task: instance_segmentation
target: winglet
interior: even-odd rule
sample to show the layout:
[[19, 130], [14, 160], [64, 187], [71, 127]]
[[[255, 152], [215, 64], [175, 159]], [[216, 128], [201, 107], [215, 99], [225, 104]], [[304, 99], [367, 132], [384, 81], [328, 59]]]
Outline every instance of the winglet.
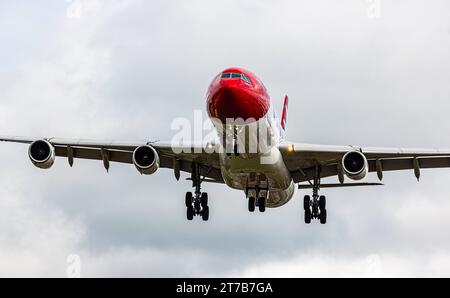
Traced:
[[284, 101], [282, 113], [281, 123], [282, 135], [284, 136], [285, 132], [286, 134], [287, 126], [287, 118], [288, 108], [289, 98], [286, 94]]

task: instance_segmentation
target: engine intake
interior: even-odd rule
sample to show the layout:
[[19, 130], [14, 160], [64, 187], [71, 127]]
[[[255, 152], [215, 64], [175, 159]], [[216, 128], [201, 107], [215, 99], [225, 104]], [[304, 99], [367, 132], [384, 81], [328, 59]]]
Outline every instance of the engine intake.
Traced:
[[368, 163], [366, 158], [361, 152], [357, 151], [350, 151], [343, 156], [342, 163], [342, 167], [346, 176], [353, 180], [361, 180], [367, 175], [368, 171]]
[[150, 175], [154, 173], [158, 170], [159, 166], [159, 155], [153, 147], [147, 145], [145, 146], [141, 146], [135, 149], [132, 159], [133, 163], [137, 169], [140, 173], [146, 175]]
[[31, 161], [36, 167], [43, 169], [47, 169], [51, 168], [54, 163], [55, 159], [55, 149], [52, 144], [45, 140], [37, 140], [30, 145], [28, 153]]

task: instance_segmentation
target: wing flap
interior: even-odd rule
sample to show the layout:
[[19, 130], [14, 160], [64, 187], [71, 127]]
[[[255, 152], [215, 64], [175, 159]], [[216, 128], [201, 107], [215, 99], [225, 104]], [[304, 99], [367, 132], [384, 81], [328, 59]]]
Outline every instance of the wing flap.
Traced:
[[[322, 184], [321, 183], [320, 188], [335, 188], [348, 187], [367, 186], [381, 186], [384, 184], [380, 183], [346, 183], [342, 184], [338, 183], [333, 183], [331, 184]], [[307, 184], [301, 185], [303, 184], [299, 184], [298, 187], [298, 189], [312, 189], [313, 187], [313, 185]]]
[[[101, 149], [95, 148], [71, 147], [73, 153], [73, 158], [77, 159], [98, 160], [103, 160]], [[107, 149], [106, 153], [107, 151], [109, 161], [123, 163], [132, 164], [132, 151], [123, 151]], [[68, 147], [55, 146], [55, 150], [56, 156], [63, 157], [68, 157]]]
[[[388, 171], [403, 170], [414, 169], [414, 158], [392, 158], [384, 159], [380, 159], [383, 171]], [[426, 169], [429, 168], [446, 168], [450, 167], [450, 156], [445, 156], [443, 157], [419, 157], [417, 158], [420, 168]], [[369, 172], [376, 172], [376, 160], [369, 160]]]

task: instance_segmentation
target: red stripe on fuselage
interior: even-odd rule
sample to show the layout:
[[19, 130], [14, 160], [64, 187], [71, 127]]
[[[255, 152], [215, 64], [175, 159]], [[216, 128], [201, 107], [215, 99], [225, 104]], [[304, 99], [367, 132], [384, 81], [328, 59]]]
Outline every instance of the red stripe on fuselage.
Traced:
[[226, 123], [226, 119], [236, 119], [240, 118], [244, 120], [253, 119], [257, 121], [266, 115], [270, 108], [270, 99], [264, 86], [258, 78], [252, 73], [240, 68], [229, 68], [220, 73], [245, 74], [250, 81], [250, 84], [242, 78], [221, 78], [221, 75], [218, 75], [209, 86], [207, 97], [207, 110], [210, 117], [219, 119], [222, 123]]

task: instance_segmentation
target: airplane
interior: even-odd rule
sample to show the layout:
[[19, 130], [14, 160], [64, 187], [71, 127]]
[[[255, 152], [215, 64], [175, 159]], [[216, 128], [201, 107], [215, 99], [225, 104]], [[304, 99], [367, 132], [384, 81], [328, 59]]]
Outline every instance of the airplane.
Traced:
[[[188, 180], [192, 181], [193, 192], [187, 192], [185, 196], [186, 216], [188, 220], [193, 220], [194, 216], [199, 216], [205, 221], [209, 220], [208, 194], [201, 191], [202, 182], [226, 184], [230, 188], [243, 191], [248, 202], [248, 211], [254, 212], [257, 206], [260, 212], [265, 212], [266, 208], [274, 208], [283, 206], [293, 198], [296, 189], [312, 189], [312, 195], [304, 195], [303, 200], [304, 222], [309, 225], [313, 219], [318, 219], [321, 224], [327, 224], [326, 196], [318, 194], [321, 188], [367, 186], [380, 185], [385, 171], [412, 170], [419, 181], [421, 169], [450, 167], [450, 150], [426, 149], [378, 148], [349, 145], [345, 146], [319, 145], [289, 142], [285, 138], [289, 98], [285, 97], [282, 113], [281, 121], [278, 120], [268, 93], [262, 81], [253, 73], [242, 68], [233, 67], [226, 69], [215, 76], [208, 89], [206, 96], [206, 108], [219, 137], [219, 143], [210, 143], [206, 146], [163, 143], [158, 141], [127, 142], [123, 141], [100, 141], [77, 139], [45, 138], [35, 138], [11, 136], [0, 136], [0, 141], [29, 144], [28, 154], [32, 164], [41, 169], [49, 169], [54, 164], [56, 157], [65, 157], [72, 168], [75, 159], [99, 160], [108, 172], [111, 162], [133, 164], [142, 175], [153, 175], [160, 167], [173, 170], [175, 178], [179, 181], [181, 171], [190, 174]], [[360, 182], [370, 172], [375, 172], [380, 182], [374, 183]], [[327, 177], [337, 177], [338, 183], [323, 184], [320, 180]], [[257, 143], [256, 150], [249, 150], [252, 143]], [[345, 182], [347, 176], [352, 182]]]

